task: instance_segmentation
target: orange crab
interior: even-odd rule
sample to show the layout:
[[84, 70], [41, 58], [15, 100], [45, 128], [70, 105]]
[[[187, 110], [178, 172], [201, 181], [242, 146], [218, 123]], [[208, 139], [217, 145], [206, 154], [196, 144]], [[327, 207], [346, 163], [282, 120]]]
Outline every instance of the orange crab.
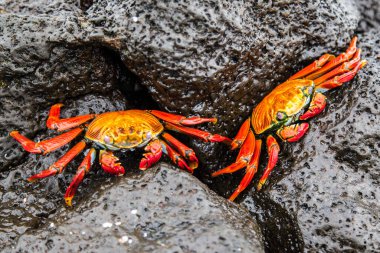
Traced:
[[[96, 149], [100, 149], [99, 156], [99, 161], [105, 172], [122, 176], [125, 172], [124, 167], [119, 163], [119, 159], [114, 155], [112, 151], [123, 149], [131, 149], [145, 147], [145, 152], [139, 166], [143, 171], [158, 161], [163, 153], [167, 154], [176, 165], [191, 172], [198, 166], [198, 160], [193, 150], [186, 146], [169, 134], [163, 131], [165, 129], [175, 131], [199, 138], [206, 142], [222, 142], [231, 143], [230, 139], [217, 134], [213, 135], [207, 132], [188, 127], [206, 122], [216, 123], [217, 118], [205, 118], [195, 117], [187, 118], [182, 116], [154, 110], [150, 111], [136, 110], [109, 112], [97, 115], [91, 114], [64, 119], [60, 119], [60, 109], [63, 104], [57, 104], [51, 107], [47, 123], [47, 128], [59, 131], [71, 130], [50, 139], [39, 142], [34, 142], [16, 131], [12, 131], [10, 135], [19, 142], [26, 151], [44, 155], [57, 149], [68, 143], [78, 136], [82, 131], [86, 131], [84, 139], [74, 146], [57, 161], [47, 169], [27, 179], [32, 182], [36, 180], [62, 173], [66, 165], [76, 156], [81, 153], [89, 142], [95, 143], [88, 151], [83, 161], [80, 165], [72, 181], [67, 190], [64, 198], [68, 206], [72, 206], [72, 199], [79, 185], [90, 169], [96, 157]], [[84, 124], [91, 119], [94, 120], [89, 124]], [[162, 124], [159, 119], [163, 120]]]
[[253, 111], [251, 119], [247, 119], [242, 125], [236, 136], [231, 143], [231, 149], [241, 148], [236, 161], [227, 167], [213, 173], [212, 176], [217, 176], [222, 174], [231, 173], [246, 167], [246, 174], [237, 188], [229, 199], [233, 201], [250, 183], [258, 168], [262, 142], [260, 138], [267, 136], [266, 143], [269, 158], [268, 163], [258, 184], [257, 190], [260, 190], [277, 162], [280, 148], [276, 139], [272, 135], [277, 135], [282, 141], [293, 142], [297, 141], [307, 132], [309, 125], [306, 120], [322, 112], [326, 104], [326, 98], [322, 93], [334, 88], [341, 86], [342, 84], [351, 80], [361, 68], [365, 66], [367, 62], [360, 59], [361, 50], [356, 48], [357, 37], [354, 37], [345, 53], [343, 53], [336, 57], [330, 54], [324, 54], [317, 60], [291, 77], [285, 82], [279, 85], [266, 96], [256, 107]]

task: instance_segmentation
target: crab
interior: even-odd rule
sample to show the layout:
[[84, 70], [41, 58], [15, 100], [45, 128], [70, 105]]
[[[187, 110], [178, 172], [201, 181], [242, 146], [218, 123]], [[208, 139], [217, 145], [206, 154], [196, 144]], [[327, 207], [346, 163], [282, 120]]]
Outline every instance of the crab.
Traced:
[[296, 142], [309, 130], [309, 124], [305, 121], [319, 114], [324, 110], [327, 101], [326, 97], [323, 93], [340, 86], [344, 83], [350, 81], [362, 67], [366, 65], [367, 61], [360, 59], [361, 50], [356, 48], [357, 37], [354, 37], [345, 53], [343, 53], [336, 57], [330, 54], [325, 54], [308, 66], [298, 72], [292, 76], [286, 81], [276, 87], [267, 95], [263, 99], [254, 109], [250, 118], [245, 121], [240, 128], [237, 134], [231, 143], [231, 150], [240, 148], [236, 161], [230, 165], [213, 173], [213, 177], [228, 173], [233, 173], [246, 167], [245, 175], [238, 186], [229, 198], [232, 202], [249, 185], [258, 169], [262, 143], [262, 138], [266, 138], [266, 146], [268, 154], [268, 162], [260, 179], [257, 188], [258, 191], [262, 188], [271, 172], [277, 163], [280, 147], [275, 136], [285, 142]]
[[[64, 198], [67, 205], [72, 206], [72, 200], [79, 185], [92, 166], [96, 157], [97, 150], [99, 149], [99, 161], [103, 170], [108, 173], [122, 176], [126, 171], [112, 151], [120, 150], [130, 150], [144, 147], [145, 151], [139, 165], [140, 170], [145, 170], [155, 164], [161, 157], [162, 153], [168, 155], [175, 165], [192, 173], [198, 166], [198, 160], [193, 150], [182, 143], [164, 130], [170, 130], [196, 137], [206, 142], [220, 142], [231, 143], [230, 138], [189, 127], [195, 125], [208, 122], [216, 123], [217, 118], [203, 118], [196, 116], [188, 118], [182, 116], [155, 110], [146, 111], [142, 110], [132, 110], [108, 112], [100, 114], [90, 114], [61, 119], [60, 112], [62, 104], [56, 104], [51, 107], [46, 125], [50, 129], [66, 132], [47, 140], [35, 142], [22, 135], [17, 131], [12, 131], [10, 134], [27, 152], [44, 155], [69, 143], [81, 133], [85, 131], [84, 139], [79, 142], [47, 169], [28, 178], [30, 182], [62, 173], [66, 165], [84, 150], [86, 146], [92, 143], [77, 171], [66, 191]], [[85, 123], [91, 120], [90, 124]]]

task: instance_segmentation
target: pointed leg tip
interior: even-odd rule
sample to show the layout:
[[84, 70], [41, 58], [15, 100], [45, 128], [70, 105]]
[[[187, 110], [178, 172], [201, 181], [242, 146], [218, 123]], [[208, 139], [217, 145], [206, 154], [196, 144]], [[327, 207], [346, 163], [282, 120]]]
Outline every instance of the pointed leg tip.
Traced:
[[15, 137], [13, 136], [17, 134], [20, 133], [16, 130], [14, 130], [10, 132], [9, 135], [13, 137]]
[[238, 192], [234, 192], [229, 198], [230, 201], [234, 202], [234, 201], [239, 194]]
[[27, 181], [31, 183], [33, 183], [37, 181], [38, 179], [33, 176], [32, 176], [28, 178], [27, 177]]
[[69, 197], [64, 197], [65, 202], [68, 207], [72, 207], [72, 202], [73, 196]]
[[189, 162], [189, 167], [193, 170], [197, 169], [198, 167], [198, 163], [196, 162]]

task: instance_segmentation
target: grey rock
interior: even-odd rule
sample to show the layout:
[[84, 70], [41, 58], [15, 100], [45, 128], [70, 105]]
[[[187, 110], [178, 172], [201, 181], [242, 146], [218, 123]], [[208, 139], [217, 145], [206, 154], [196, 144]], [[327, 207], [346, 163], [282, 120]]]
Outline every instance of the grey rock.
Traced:
[[18, 239], [17, 245], [12, 251], [10, 247], [4, 251], [19, 252], [76, 252], [80, 251], [93, 252], [229, 252], [264, 252], [259, 229], [256, 223], [247, 212], [217, 196], [190, 174], [163, 163], [145, 172], [139, 176], [128, 176], [116, 179], [112, 184], [108, 184], [81, 201], [73, 212], [64, 209], [59, 211], [55, 217], [47, 221], [45, 226], [38, 229], [28, 231]]
[[110, 1], [96, 1], [87, 11], [86, 20], [93, 25], [93, 30], [87, 34], [89, 38], [95, 37], [119, 52], [125, 65], [142, 79], [143, 84], [147, 86], [153, 97], [164, 109], [185, 114], [198, 114], [208, 116], [217, 116], [220, 120], [218, 131], [234, 132], [249, 114], [254, 104], [258, 103], [266, 92], [272, 89], [281, 81], [288, 77], [288, 71], [293, 69], [292, 65], [298, 63], [303, 52], [308, 51], [315, 55], [345, 46], [351, 37], [360, 17], [354, 3], [348, 0], [338, 1], [300, 1], [293, 3], [286, 1], [276, 1], [271, 3], [252, 1], [219, 1], [215, 0], [203, 1], [141, 1], [137, 3], [133, 1], [112, 0]]

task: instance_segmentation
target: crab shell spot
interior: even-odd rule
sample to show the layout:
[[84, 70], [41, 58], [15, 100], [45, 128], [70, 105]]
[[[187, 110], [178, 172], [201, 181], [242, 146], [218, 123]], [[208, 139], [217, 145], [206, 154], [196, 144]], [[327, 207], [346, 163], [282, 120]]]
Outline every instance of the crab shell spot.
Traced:
[[[260, 134], [277, 125], [283, 125], [287, 123], [287, 118], [297, 114], [308, 104], [309, 99], [313, 92], [314, 88], [314, 84], [312, 80], [296, 79], [281, 84], [274, 89], [256, 106], [252, 113], [252, 125], [256, 134]], [[281, 120], [278, 117], [278, 112], [282, 112], [288, 116]], [[282, 118], [283, 114], [279, 117]]]
[[[110, 148], [117, 149], [129, 149], [146, 143], [151, 139], [159, 135], [163, 130], [163, 125], [152, 115], [144, 111], [138, 110], [130, 110], [126, 111], [122, 111], [105, 113], [97, 116], [93, 122], [88, 127], [86, 134], [86, 139], [105, 145]], [[110, 144], [106, 137], [109, 137]]]

